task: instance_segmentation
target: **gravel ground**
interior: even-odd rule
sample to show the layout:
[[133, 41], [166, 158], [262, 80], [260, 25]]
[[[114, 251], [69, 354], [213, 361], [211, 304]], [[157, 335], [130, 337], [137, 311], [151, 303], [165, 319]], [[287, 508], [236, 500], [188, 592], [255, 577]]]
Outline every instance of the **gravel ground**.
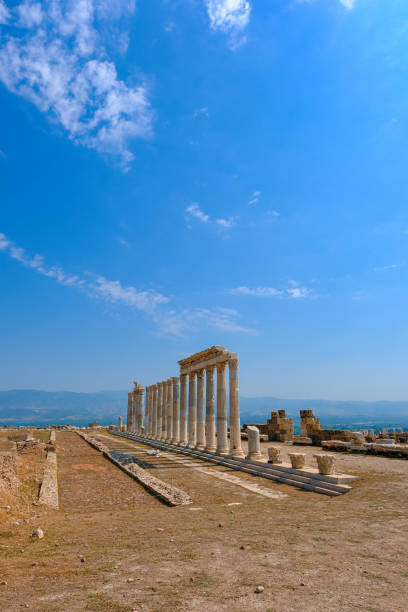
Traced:
[[[35, 506], [20, 508], [16, 527], [14, 511], [1, 515], [0, 556], [0, 584], [0, 607], [2, 611], [20, 610], [24, 604], [37, 611], [101, 610], [123, 612], [134, 610], [216, 612], [220, 611], [261, 610], [269, 612], [355, 610], [395, 612], [407, 610], [408, 576], [406, 561], [408, 550], [408, 461], [378, 457], [337, 454], [339, 471], [361, 476], [346, 495], [334, 498], [300, 490], [238, 472], [232, 472], [234, 476], [284, 494], [269, 498], [169, 459], [148, 457], [141, 445], [133, 444], [144, 457], [154, 475], [185, 490], [194, 499], [191, 506], [170, 508], [159, 501], [72, 432], [57, 433], [60, 510], [41, 511]], [[42, 540], [30, 541], [30, 533], [40, 525], [46, 534]], [[307, 453], [309, 465], [314, 465], [313, 455], [318, 449], [296, 447], [297, 451]], [[294, 449], [281, 444], [283, 454]], [[254, 593], [257, 585], [264, 587], [263, 593]], [[210, 469], [232, 473], [215, 466]]]

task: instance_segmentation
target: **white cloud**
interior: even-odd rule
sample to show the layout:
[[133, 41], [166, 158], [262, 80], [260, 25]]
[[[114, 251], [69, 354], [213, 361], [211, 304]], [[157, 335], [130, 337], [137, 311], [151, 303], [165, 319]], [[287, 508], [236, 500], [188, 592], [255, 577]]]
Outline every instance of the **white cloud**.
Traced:
[[0, 250], [6, 253], [12, 258], [22, 263], [25, 267], [33, 269], [40, 274], [54, 279], [61, 285], [72, 287], [83, 290], [92, 295], [111, 303], [119, 303], [149, 313], [153, 312], [157, 305], [167, 303], [170, 299], [158, 292], [146, 290], [141, 291], [132, 286], [124, 286], [118, 281], [114, 281], [108, 280], [102, 276], [98, 276], [94, 282], [76, 275], [66, 273], [61, 267], [55, 266], [46, 266], [43, 256], [37, 254], [33, 257], [29, 256], [23, 248], [17, 246], [12, 242], [2, 233], [0, 233]]
[[213, 30], [222, 32], [228, 34], [229, 45], [232, 50], [236, 50], [246, 42], [246, 38], [241, 33], [249, 23], [251, 10], [251, 6], [249, 0], [204, 0], [210, 22], [210, 26]]
[[0, 0], [0, 24], [4, 24], [8, 23], [10, 17], [10, 13], [7, 7], [4, 2], [4, 0]]
[[259, 297], [281, 297], [291, 299], [299, 299], [307, 297], [311, 295], [312, 291], [305, 287], [298, 287], [296, 281], [288, 281], [292, 286], [291, 288], [279, 289], [272, 287], [258, 287], [252, 288], [245, 286], [240, 286], [229, 291], [229, 294]]
[[266, 287], [250, 288], [246, 286], [242, 286], [231, 290], [230, 293], [236, 295], [247, 295], [261, 297], [266, 297], [282, 295], [284, 291], [271, 287]]
[[201, 308], [183, 309], [179, 311], [175, 310], [168, 311], [155, 317], [155, 321], [161, 334], [183, 337], [196, 331], [200, 328], [206, 328], [228, 333], [234, 333], [253, 335], [258, 334], [255, 329], [241, 325], [239, 321], [239, 313], [234, 309], [220, 308]]
[[230, 217], [226, 219], [220, 218], [215, 220], [215, 223], [221, 226], [226, 229], [229, 229], [235, 225], [236, 225], [236, 217]]
[[295, 287], [297, 288], [287, 289], [286, 291], [288, 295], [291, 299], [299, 299], [304, 298], [310, 295], [312, 291], [308, 289], [303, 287]]
[[117, 304], [146, 313], [157, 326], [159, 333], [177, 337], [181, 337], [202, 329], [213, 329], [221, 332], [251, 334], [257, 334], [256, 330], [242, 325], [239, 320], [240, 315], [235, 309], [223, 308], [196, 308], [173, 310], [164, 309], [161, 307], [169, 302], [170, 298], [154, 290], [140, 290], [133, 286], [127, 286], [116, 280], [110, 280], [101, 275], [93, 278], [88, 272], [83, 276], [69, 274], [60, 267], [46, 265], [43, 256], [37, 254], [33, 257], [29, 256], [23, 248], [17, 246], [4, 234], [0, 232], [0, 251], [40, 274], [53, 279], [59, 284], [79, 290], [94, 298], [100, 299], [107, 303]]
[[249, 200], [248, 205], [252, 205], [258, 202], [259, 200], [260, 194], [261, 196], [261, 191], [254, 191], [254, 192], [251, 197], [250, 202]]
[[225, 229], [229, 229], [236, 224], [236, 217], [232, 216], [228, 218], [220, 218], [212, 220], [200, 207], [198, 203], [193, 202], [186, 208], [186, 212], [188, 217], [196, 219], [202, 223], [209, 224], [215, 224], [220, 226]]
[[208, 117], [209, 115], [209, 111], [207, 107], [202, 107], [194, 112], [194, 117], [203, 116]]
[[18, 26], [12, 35], [4, 36], [0, 44], [0, 79], [10, 91], [30, 101], [52, 121], [62, 126], [71, 140], [102, 153], [116, 156], [126, 168], [134, 157], [129, 149], [130, 141], [135, 138], [149, 138], [152, 132], [153, 113], [149, 103], [147, 86], [143, 83], [129, 85], [119, 78], [114, 63], [108, 59], [99, 26], [106, 21], [113, 27], [113, 20], [133, 14], [135, 7], [134, 1], [122, 0], [114, 3], [109, 0], [68, 0], [61, 2], [49, 0], [40, 4], [26, 0], [14, 8], [12, 25]]
[[398, 269], [405, 266], [407, 264], [404, 262], [398, 264], [396, 263], [391, 264], [373, 268], [374, 271], [377, 272], [390, 271]]
[[204, 223], [208, 223], [210, 220], [209, 216], [202, 211], [200, 207], [197, 203], [192, 203], [186, 208], [186, 212], [192, 217], [197, 218], [200, 222]]
[[154, 309], [156, 305], [166, 303], [170, 300], [165, 296], [159, 293], [152, 291], [140, 291], [132, 286], [124, 286], [118, 281], [111, 281], [106, 279], [102, 276], [98, 276], [95, 283], [89, 283], [89, 287], [97, 295], [109, 302], [122, 304], [133, 307], [141, 311], [150, 312]]

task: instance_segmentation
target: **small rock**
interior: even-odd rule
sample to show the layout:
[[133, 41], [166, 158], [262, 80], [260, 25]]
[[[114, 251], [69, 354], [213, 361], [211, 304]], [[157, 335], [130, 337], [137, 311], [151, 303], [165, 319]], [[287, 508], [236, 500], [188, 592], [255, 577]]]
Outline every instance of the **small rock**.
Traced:
[[178, 573], [177, 575], [178, 577], [182, 577], [182, 574]]
[[306, 584], [302, 582], [301, 581], [300, 586], [306, 586]]
[[19, 526], [20, 524], [20, 522], [19, 521], [15, 521], [14, 524], [15, 526]]
[[218, 525], [219, 528], [222, 528], [223, 526], [222, 522], [221, 524], [220, 522]]
[[1, 585], [7, 586], [7, 584], [8, 584], [6, 580], [2, 580], [1, 583]]
[[34, 530], [34, 531], [31, 535], [32, 538], [42, 539], [44, 537], [44, 533], [43, 531], [39, 526], [38, 528]]
[[264, 591], [264, 587], [260, 585], [256, 587], [254, 592], [257, 593], [262, 593]]
[[6, 510], [10, 510], [11, 508], [11, 506], [10, 505], [6, 505], [4, 506], [0, 506], [0, 509]]
[[21, 551], [19, 552], [24, 553], [25, 551], [25, 549], [23, 548], [19, 550]]
[[32, 566], [38, 566], [38, 562], [32, 562]]
[[194, 577], [190, 577], [190, 582], [193, 583], [194, 583]]
[[241, 545], [243, 546], [240, 546], [240, 550], [245, 550], [245, 546]]
[[85, 562], [85, 557], [82, 555], [80, 555], [80, 561], [81, 563]]
[[134, 582], [134, 578], [128, 578], [127, 581], [129, 583], [133, 583]]
[[159, 532], [163, 532], [165, 530], [162, 528], [157, 528], [158, 533]]

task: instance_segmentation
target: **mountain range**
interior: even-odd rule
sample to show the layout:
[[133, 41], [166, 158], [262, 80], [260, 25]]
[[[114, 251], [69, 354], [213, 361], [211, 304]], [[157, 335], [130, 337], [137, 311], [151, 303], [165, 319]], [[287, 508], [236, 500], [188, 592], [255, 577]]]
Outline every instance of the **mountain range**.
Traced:
[[[0, 392], [0, 425], [35, 425], [60, 424], [85, 425], [94, 420], [102, 424], [116, 423], [119, 415], [126, 417], [127, 405], [127, 391], [104, 391], [92, 393], [81, 393], [61, 391], [53, 392], [34, 390], [10, 390]], [[294, 417], [295, 429], [299, 427], [299, 410], [312, 409], [325, 428], [372, 428], [408, 426], [408, 402], [378, 401], [347, 401], [300, 399], [284, 399], [272, 397], [240, 397], [241, 423], [265, 423], [271, 411], [284, 409], [287, 415]]]

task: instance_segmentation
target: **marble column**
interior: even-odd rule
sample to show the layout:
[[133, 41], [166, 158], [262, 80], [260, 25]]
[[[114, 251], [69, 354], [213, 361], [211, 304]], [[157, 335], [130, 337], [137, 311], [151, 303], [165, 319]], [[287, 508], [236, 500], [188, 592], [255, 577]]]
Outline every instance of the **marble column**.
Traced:
[[148, 388], [147, 401], [148, 405], [147, 412], [147, 436], [150, 440], [151, 436], [152, 430], [152, 388], [150, 385]]
[[188, 420], [187, 415], [188, 398], [187, 387], [187, 376], [187, 374], [180, 375], [180, 445], [186, 445], [188, 440], [187, 437], [187, 424]]
[[228, 445], [227, 414], [226, 387], [226, 362], [217, 363], [216, 369], [217, 367], [217, 446], [216, 453], [222, 455], [228, 454], [229, 450]]
[[121, 416], [119, 416], [118, 421], [118, 431], [122, 431], [123, 425], [123, 417]]
[[171, 443], [172, 439], [173, 412], [173, 384], [171, 379], [168, 379], [167, 384], [167, 433], [166, 442]]
[[173, 382], [172, 392], [173, 408], [172, 413], [173, 417], [172, 432], [172, 444], [179, 444], [180, 438], [180, 416], [179, 393], [179, 377], [172, 377], [172, 384]]
[[188, 435], [188, 445], [193, 448], [195, 447], [196, 443], [196, 429], [197, 403], [196, 380], [196, 372], [190, 372], [189, 375], [189, 412]]
[[156, 383], [154, 386], [153, 384], [153, 402], [152, 423], [152, 438], [155, 439], [157, 438], [157, 421], [158, 399], [158, 387]]
[[204, 369], [197, 370], [197, 431], [196, 450], [204, 450], [206, 444], [205, 431], [205, 406], [204, 375]]
[[205, 450], [211, 452], [215, 452], [216, 448], [216, 438], [215, 415], [215, 391], [214, 380], [215, 366], [209, 366], [206, 370], [206, 423], [205, 427], [206, 433], [206, 445]]
[[156, 437], [159, 441], [160, 440], [162, 435], [162, 416], [163, 394], [163, 384], [164, 383], [160, 382], [157, 385], [158, 389], [157, 412], [157, 430]]
[[260, 434], [259, 429], [255, 426], [247, 426], [248, 440], [248, 454], [246, 458], [248, 460], [259, 461], [264, 458], [261, 452], [260, 443]]
[[132, 401], [132, 394], [130, 391], [128, 394], [128, 399], [127, 416], [126, 429], [129, 433], [131, 430], [131, 421]]
[[162, 415], [162, 426], [161, 441], [166, 441], [167, 435], [167, 381], [162, 381], [163, 392]]
[[138, 392], [137, 396], [136, 413], [136, 433], [140, 434], [142, 433], [143, 419], [143, 403], [144, 391], [143, 386]]
[[241, 443], [240, 407], [239, 402], [238, 368], [238, 359], [231, 359], [229, 362], [229, 400], [230, 408], [229, 412], [230, 422], [230, 454], [235, 457], [243, 458], [244, 454]]

